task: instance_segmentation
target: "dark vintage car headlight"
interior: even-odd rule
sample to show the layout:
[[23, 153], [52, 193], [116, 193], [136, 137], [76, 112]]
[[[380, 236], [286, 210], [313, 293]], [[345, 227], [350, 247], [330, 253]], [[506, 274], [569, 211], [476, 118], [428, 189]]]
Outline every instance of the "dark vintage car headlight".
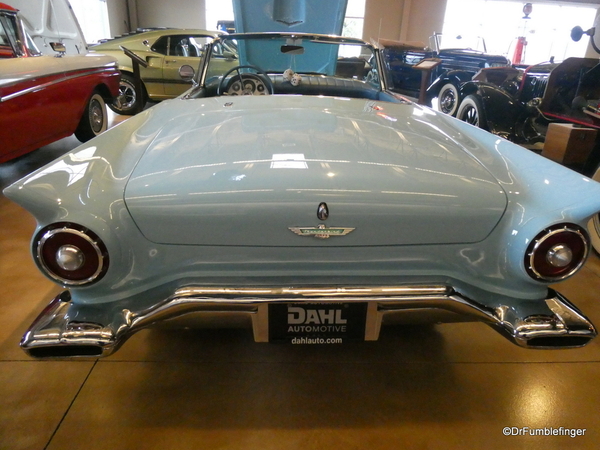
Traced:
[[561, 224], [546, 229], [539, 233], [528, 247], [525, 257], [525, 266], [528, 273], [534, 279], [553, 282], [563, 280], [577, 272], [585, 262], [589, 251], [589, 240], [586, 230], [574, 224]]
[[108, 269], [109, 260], [107, 250], [104, 244], [98, 236], [90, 230], [82, 226], [70, 223], [55, 223], [44, 228], [39, 232], [34, 240], [33, 254], [42, 270], [53, 279], [65, 285], [78, 286], [90, 284], [102, 278]]

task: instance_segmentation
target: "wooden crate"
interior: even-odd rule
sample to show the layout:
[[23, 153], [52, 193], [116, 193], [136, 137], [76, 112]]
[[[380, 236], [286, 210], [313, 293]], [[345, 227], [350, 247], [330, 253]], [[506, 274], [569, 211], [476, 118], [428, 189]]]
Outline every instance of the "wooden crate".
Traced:
[[595, 145], [598, 130], [591, 128], [587, 128], [579, 127], [573, 124], [566, 124], [550, 123], [542, 152], [542, 155], [552, 160], [566, 165], [573, 164], [584, 164], [588, 158]]

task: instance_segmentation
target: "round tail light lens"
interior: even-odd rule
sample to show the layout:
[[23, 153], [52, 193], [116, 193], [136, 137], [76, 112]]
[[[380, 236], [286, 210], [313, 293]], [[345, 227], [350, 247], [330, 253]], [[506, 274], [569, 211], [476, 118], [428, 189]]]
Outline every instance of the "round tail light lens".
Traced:
[[44, 228], [38, 234], [34, 242], [34, 254], [41, 268], [53, 279], [65, 285], [76, 286], [86, 285], [99, 280], [106, 272], [108, 268], [108, 253], [104, 244], [96, 234], [84, 227], [69, 223], [57, 223]]
[[563, 280], [577, 272], [583, 265], [587, 257], [589, 250], [588, 236], [584, 229], [574, 224], [562, 224], [547, 229], [538, 234], [528, 247], [525, 257], [525, 266], [528, 273], [533, 279], [552, 282]]

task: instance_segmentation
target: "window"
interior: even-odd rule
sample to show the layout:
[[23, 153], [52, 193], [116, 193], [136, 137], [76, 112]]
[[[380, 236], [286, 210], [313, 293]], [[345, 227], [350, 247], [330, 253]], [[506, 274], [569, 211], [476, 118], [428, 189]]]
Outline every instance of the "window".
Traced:
[[232, 1], [216, 0], [205, 0], [206, 16], [206, 29], [211, 30], [218, 30], [218, 21], [233, 21], [234, 17]]
[[[482, 36], [485, 40], [488, 53], [502, 55], [513, 61], [518, 37], [525, 37], [527, 43], [523, 50], [522, 63], [530, 65], [547, 61], [553, 56], [558, 62], [570, 57], [583, 57], [587, 48], [588, 39], [583, 39], [579, 42], [571, 41], [570, 30], [579, 24], [585, 31], [592, 27], [597, 8], [565, 3], [545, 4], [533, 3], [533, 10], [528, 19], [524, 19], [523, 2], [519, 1], [483, 0], [448, 0], [443, 30], [444, 40], [461, 36]], [[442, 46], [447, 47], [443, 42]]]
[[169, 37], [167, 36], [162, 36], [155, 42], [151, 49], [153, 51], [161, 54], [166, 55], [168, 54], [169, 42]]
[[15, 56], [9, 39], [8, 34], [4, 27], [3, 19], [4, 20], [3, 16], [0, 20], [0, 58], [14, 57]]
[[80, 26], [87, 43], [95, 43], [103, 39], [111, 38], [106, 0], [69, 0], [74, 13]]
[[204, 46], [208, 41], [213, 39], [204, 36], [174, 35], [170, 36], [169, 55], [188, 57], [200, 57]]
[[363, 33], [365, 5], [366, 0], [348, 0], [346, 11], [346, 14], [343, 26], [342, 35], [347, 37], [362, 38]]

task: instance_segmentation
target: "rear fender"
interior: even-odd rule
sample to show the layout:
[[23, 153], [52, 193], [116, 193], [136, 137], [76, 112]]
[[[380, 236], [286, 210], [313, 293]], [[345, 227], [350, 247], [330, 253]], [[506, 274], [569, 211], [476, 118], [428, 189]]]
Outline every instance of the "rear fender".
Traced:
[[469, 95], [477, 95], [481, 101], [487, 122], [489, 131], [494, 134], [512, 139], [516, 138], [516, 129], [517, 123], [525, 118], [525, 108], [521, 103], [516, 101], [506, 92], [502, 89], [494, 85], [479, 83], [470, 81], [463, 84], [460, 89], [460, 95], [462, 99]]
[[440, 90], [444, 85], [448, 83], [452, 83], [459, 87], [463, 83], [471, 80], [472, 74], [465, 71], [454, 70], [452, 71], [447, 71], [438, 76], [432, 84], [427, 88], [426, 95], [426, 100], [430, 103], [433, 98], [437, 97]]

